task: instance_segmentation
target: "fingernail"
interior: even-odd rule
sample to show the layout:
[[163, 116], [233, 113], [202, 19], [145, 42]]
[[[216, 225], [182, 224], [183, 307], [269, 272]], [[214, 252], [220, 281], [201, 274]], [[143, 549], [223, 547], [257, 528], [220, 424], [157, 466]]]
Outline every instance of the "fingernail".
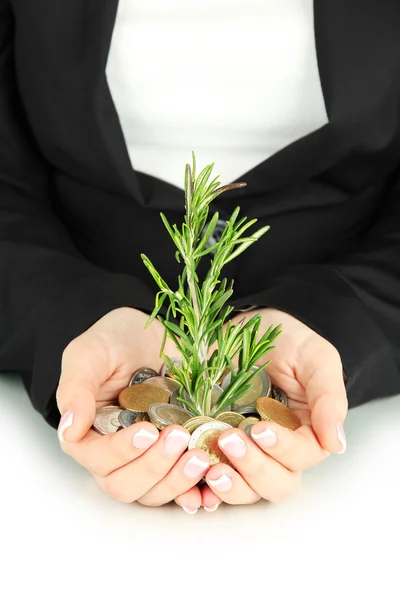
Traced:
[[198, 510], [197, 508], [195, 509], [190, 509], [184, 506], [182, 506], [182, 508], [186, 513], [191, 514], [196, 514]]
[[240, 458], [244, 456], [246, 452], [246, 445], [244, 441], [243, 441], [241, 437], [234, 433], [224, 438], [219, 440], [218, 443], [222, 448], [225, 453], [235, 458]]
[[190, 438], [190, 434], [188, 432], [186, 433], [180, 430], [173, 429], [168, 435], [165, 439], [164, 444], [164, 449], [167, 454], [175, 454], [185, 449], [188, 443]]
[[263, 431], [262, 432], [257, 434], [258, 433], [251, 432], [251, 435], [253, 439], [257, 441], [260, 445], [268, 447], [272, 446], [276, 443], [277, 439], [275, 432], [268, 428]]
[[193, 478], [198, 476], [205, 471], [208, 466], [209, 468], [209, 462], [202, 461], [196, 456], [192, 456], [185, 465], [183, 469], [185, 476]]
[[216, 503], [216, 504], [210, 507], [208, 507], [204, 506], [204, 510], [208, 512], [213, 512], [217, 510], [219, 506], [219, 503]]
[[57, 432], [58, 436], [60, 442], [65, 442], [64, 435], [65, 430], [72, 425], [74, 416], [74, 415], [73, 411], [67, 410], [64, 414], [60, 420], [60, 421]]
[[135, 448], [140, 449], [146, 449], [153, 445], [158, 438], [159, 434], [150, 432], [145, 429], [141, 429], [136, 432], [132, 439], [132, 443]]
[[343, 425], [340, 421], [337, 425], [337, 431], [338, 439], [342, 446], [342, 450], [337, 454], [342, 454], [346, 451], [347, 445], [346, 436], [344, 430]]
[[232, 487], [232, 481], [227, 475], [223, 474], [216, 480], [207, 479], [207, 482], [213, 487], [219, 491], [229, 491]]

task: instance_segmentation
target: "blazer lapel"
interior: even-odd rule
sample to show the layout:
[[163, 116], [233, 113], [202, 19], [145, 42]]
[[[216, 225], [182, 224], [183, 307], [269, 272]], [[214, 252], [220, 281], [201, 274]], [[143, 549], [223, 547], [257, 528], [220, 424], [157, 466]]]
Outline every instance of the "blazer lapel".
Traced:
[[101, 156], [101, 160], [107, 172], [113, 171], [113, 184], [123, 193], [130, 195], [141, 204], [145, 203], [136, 173], [132, 167], [117, 113], [109, 89], [106, 76], [106, 66], [118, 5], [118, 0], [86, 0], [88, 5], [87, 34], [90, 46], [87, 59], [87, 78], [88, 88], [92, 94], [91, 101], [92, 117], [95, 121], [93, 142], [95, 146], [94, 153]]
[[[303, 182], [328, 169], [343, 157], [359, 139], [361, 131], [371, 117], [371, 113], [395, 78], [400, 46], [397, 41], [400, 16], [400, 7], [394, 0], [383, 3], [379, 0], [334, 0], [314, 0], [315, 40], [320, 78], [329, 122], [319, 129], [289, 145], [241, 177], [258, 193]], [[246, 197], [246, 188], [232, 192], [237, 198]]]

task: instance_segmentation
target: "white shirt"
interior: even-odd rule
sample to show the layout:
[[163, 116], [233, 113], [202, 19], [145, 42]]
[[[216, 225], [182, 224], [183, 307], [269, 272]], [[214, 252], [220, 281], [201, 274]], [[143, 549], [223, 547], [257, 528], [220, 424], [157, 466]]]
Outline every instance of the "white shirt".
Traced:
[[287, 145], [321, 127], [328, 121], [320, 81], [316, 56], [312, 0], [126, 0], [120, 0], [109, 53], [106, 74], [111, 94], [118, 114], [131, 161], [134, 169], [159, 178], [184, 189], [184, 169], [187, 162], [191, 163], [191, 151], [196, 152], [197, 174], [206, 164], [215, 163], [212, 178], [219, 175], [222, 185], [233, 181]]

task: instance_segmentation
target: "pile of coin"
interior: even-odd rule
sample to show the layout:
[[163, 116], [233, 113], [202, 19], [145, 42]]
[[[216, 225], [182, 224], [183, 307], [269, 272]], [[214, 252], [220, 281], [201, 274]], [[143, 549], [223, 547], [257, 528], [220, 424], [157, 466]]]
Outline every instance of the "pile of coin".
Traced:
[[[218, 446], [218, 438], [224, 430], [234, 427], [242, 429], [250, 436], [252, 426], [261, 420], [269, 420], [293, 430], [300, 426], [300, 422], [295, 414], [287, 405], [287, 397], [283, 390], [272, 384], [268, 375], [264, 370], [257, 373], [250, 382], [251, 387], [244, 395], [233, 403], [229, 410], [215, 412], [214, 416], [196, 416], [179, 399], [179, 384], [164, 366], [160, 374], [148, 367], [144, 367], [135, 372], [126, 388], [121, 391], [117, 400], [113, 404], [97, 409], [93, 428], [99, 433], [106, 434], [118, 431], [140, 421], [151, 421], [160, 431], [171, 424], [178, 424], [184, 427], [191, 435], [188, 448], [200, 448], [209, 454], [211, 465], [221, 462], [230, 463]], [[232, 373], [228, 372], [214, 388], [212, 396], [212, 407], [217, 402], [218, 398], [230, 383]]]

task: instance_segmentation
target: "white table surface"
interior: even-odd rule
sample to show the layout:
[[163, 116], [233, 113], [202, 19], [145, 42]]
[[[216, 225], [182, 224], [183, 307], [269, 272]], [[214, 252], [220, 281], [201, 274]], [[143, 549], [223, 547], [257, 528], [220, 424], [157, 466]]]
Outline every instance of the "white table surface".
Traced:
[[331, 457], [322, 464], [305, 473], [301, 490], [282, 505], [273, 505], [263, 502], [250, 506], [222, 506], [214, 514], [202, 510], [190, 516], [173, 504], [158, 508], [119, 504], [102, 493], [86, 471], [61, 452], [56, 434], [33, 409], [17, 376], [0, 376], [0, 451], [1, 493], [0, 597], [6, 600], [17, 598], [142, 598], [260, 598], [267, 600], [274, 598], [346, 598], [400, 599], [399, 569], [400, 499], [400, 397], [378, 400], [350, 411], [345, 426], [349, 447], [344, 455]]

